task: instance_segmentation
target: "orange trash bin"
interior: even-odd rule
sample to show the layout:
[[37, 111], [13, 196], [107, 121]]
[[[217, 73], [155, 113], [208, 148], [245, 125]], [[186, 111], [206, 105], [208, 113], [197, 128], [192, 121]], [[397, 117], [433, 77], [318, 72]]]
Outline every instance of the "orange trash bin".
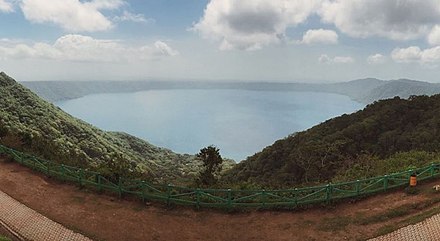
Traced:
[[415, 187], [417, 184], [417, 176], [416, 174], [412, 174], [410, 177], [410, 185], [411, 187]]

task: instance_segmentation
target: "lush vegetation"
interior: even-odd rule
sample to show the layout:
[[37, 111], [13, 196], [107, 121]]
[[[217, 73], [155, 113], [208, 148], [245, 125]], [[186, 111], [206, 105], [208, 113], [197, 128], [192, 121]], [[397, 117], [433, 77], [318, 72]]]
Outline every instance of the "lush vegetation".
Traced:
[[397, 97], [376, 102], [368, 106], [364, 110], [348, 115], [344, 115], [327, 121], [308, 130], [293, 134], [282, 140], [277, 141], [272, 145], [237, 165], [225, 175], [224, 181], [231, 183], [243, 182], [254, 183], [269, 186], [282, 186], [350, 179], [378, 175], [424, 165], [428, 162], [440, 160], [440, 95], [430, 96], [412, 96], [407, 100]]
[[200, 152], [195, 156], [203, 162], [203, 167], [199, 174], [197, 181], [198, 186], [211, 186], [217, 183], [218, 176], [222, 170], [223, 159], [220, 154], [220, 152], [218, 148], [214, 146], [209, 146], [200, 150]]
[[[192, 181], [200, 171], [202, 163], [192, 155], [182, 155], [174, 153], [172, 151], [154, 146], [142, 140], [124, 133], [108, 132], [103, 131], [85, 122], [75, 118], [64, 112], [59, 108], [43, 100], [8, 76], [4, 73], [0, 73], [0, 143], [35, 154], [43, 158], [75, 166], [83, 167], [100, 172], [111, 178], [117, 178], [121, 176], [141, 176], [157, 182], [180, 182]], [[226, 162], [226, 170], [230, 166], [232, 162]]]
[[[426, 165], [427, 163], [440, 161], [440, 114], [440, 95], [429, 96], [412, 96], [408, 100], [396, 98], [373, 103], [361, 111], [329, 120], [306, 131], [295, 133], [282, 140], [278, 141], [229, 170], [233, 166], [232, 161], [226, 160], [219, 166], [210, 166], [210, 155], [200, 152], [198, 158], [191, 155], [180, 155], [166, 149], [156, 147], [144, 141], [124, 133], [105, 132], [69, 115], [50, 103], [44, 101], [3, 73], [0, 73], [0, 143], [34, 153], [44, 158], [98, 171], [112, 179], [124, 176], [141, 176], [149, 178], [154, 181], [217, 186], [225, 186], [239, 188], [257, 188], [267, 186], [281, 186], [309, 184], [369, 177]], [[360, 96], [360, 89], [387, 95], [386, 86], [400, 84], [419, 86], [419, 91], [425, 91], [427, 84], [419, 82], [401, 80], [388, 83], [373, 79], [368, 79], [339, 84], [332, 84], [327, 86], [330, 92], [345, 88], [345, 94]], [[298, 84], [293, 87], [285, 86], [281, 89], [314, 90], [312, 86]], [[263, 82], [250, 87], [257, 89], [266, 86]], [[408, 94], [404, 87], [396, 89], [401, 93]], [[224, 175], [219, 184], [216, 179], [220, 175]]]
[[12, 241], [10, 239], [4, 236], [0, 235], [0, 241]]

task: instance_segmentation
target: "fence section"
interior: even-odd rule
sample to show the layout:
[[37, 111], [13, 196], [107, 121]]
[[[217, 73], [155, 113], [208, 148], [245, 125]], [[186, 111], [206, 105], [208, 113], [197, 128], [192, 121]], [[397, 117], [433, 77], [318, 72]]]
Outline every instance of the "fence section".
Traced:
[[440, 163], [417, 169], [371, 178], [347, 182], [310, 187], [281, 190], [242, 190], [220, 189], [199, 189], [170, 185], [158, 185], [142, 180], [130, 180], [120, 178], [116, 181], [112, 181], [98, 173], [81, 168], [73, 167], [41, 159], [4, 146], [0, 144], [0, 154], [7, 155], [15, 161], [30, 168], [61, 180], [77, 183], [81, 186], [91, 187], [101, 191], [110, 191], [120, 196], [129, 195], [137, 196], [144, 201], [159, 201], [167, 204], [184, 205], [190, 205], [198, 208], [202, 207], [225, 208], [247, 208], [251, 207], [264, 208], [294, 208], [303, 205], [322, 203], [327, 204], [335, 200], [347, 198], [352, 198], [384, 191], [389, 189], [408, 185], [410, 176], [416, 172], [419, 181], [440, 176]]

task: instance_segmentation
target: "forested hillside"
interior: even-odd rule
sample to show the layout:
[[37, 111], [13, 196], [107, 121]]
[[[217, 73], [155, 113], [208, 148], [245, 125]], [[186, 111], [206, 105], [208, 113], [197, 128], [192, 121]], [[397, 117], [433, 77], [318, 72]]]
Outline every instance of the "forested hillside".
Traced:
[[43, 100], [8, 76], [4, 73], [0, 73], [0, 143], [12, 147], [24, 150], [50, 160], [72, 165], [85, 167], [101, 172], [110, 176], [141, 176], [157, 182], [173, 182], [190, 180], [197, 173], [201, 164], [194, 156], [177, 154], [169, 150], [154, 146], [142, 140], [124, 133], [106, 132], [99, 129], [66, 113], [59, 108]]
[[412, 96], [408, 100], [397, 97], [391, 99], [379, 101], [367, 106], [365, 109], [349, 115], [344, 115], [327, 121], [308, 130], [291, 135], [284, 139], [278, 141], [234, 167], [224, 179], [229, 182], [248, 182], [263, 185], [281, 186], [314, 182], [325, 182], [345, 176], [350, 178], [361, 177], [385, 172], [401, 170], [407, 167], [424, 165], [430, 161], [438, 160], [438, 155], [440, 148], [440, 95], [429, 96]]

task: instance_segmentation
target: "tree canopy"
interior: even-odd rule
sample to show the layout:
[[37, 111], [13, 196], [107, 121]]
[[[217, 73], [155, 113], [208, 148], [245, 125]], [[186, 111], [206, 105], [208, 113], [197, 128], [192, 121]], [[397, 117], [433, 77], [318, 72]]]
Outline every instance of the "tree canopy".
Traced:
[[217, 181], [217, 177], [222, 169], [223, 160], [217, 147], [211, 145], [200, 150], [200, 152], [195, 156], [202, 161], [203, 167], [199, 174], [197, 181], [199, 185], [208, 186], [215, 184]]
[[[326, 182], [351, 168], [356, 164], [362, 164], [368, 155], [373, 160], [382, 160], [391, 157], [397, 153], [416, 151], [424, 151], [428, 153], [437, 153], [440, 149], [440, 95], [429, 96], [411, 96], [408, 100], [397, 97], [391, 99], [379, 101], [367, 106], [365, 109], [349, 115], [344, 115], [329, 120], [307, 130], [277, 141], [272, 145], [267, 147], [262, 151], [248, 158], [237, 165], [225, 175], [224, 180], [228, 182], [251, 182], [266, 185], [280, 186], [301, 184], [311, 182]], [[424, 160], [414, 161], [413, 166], [418, 166]]]

